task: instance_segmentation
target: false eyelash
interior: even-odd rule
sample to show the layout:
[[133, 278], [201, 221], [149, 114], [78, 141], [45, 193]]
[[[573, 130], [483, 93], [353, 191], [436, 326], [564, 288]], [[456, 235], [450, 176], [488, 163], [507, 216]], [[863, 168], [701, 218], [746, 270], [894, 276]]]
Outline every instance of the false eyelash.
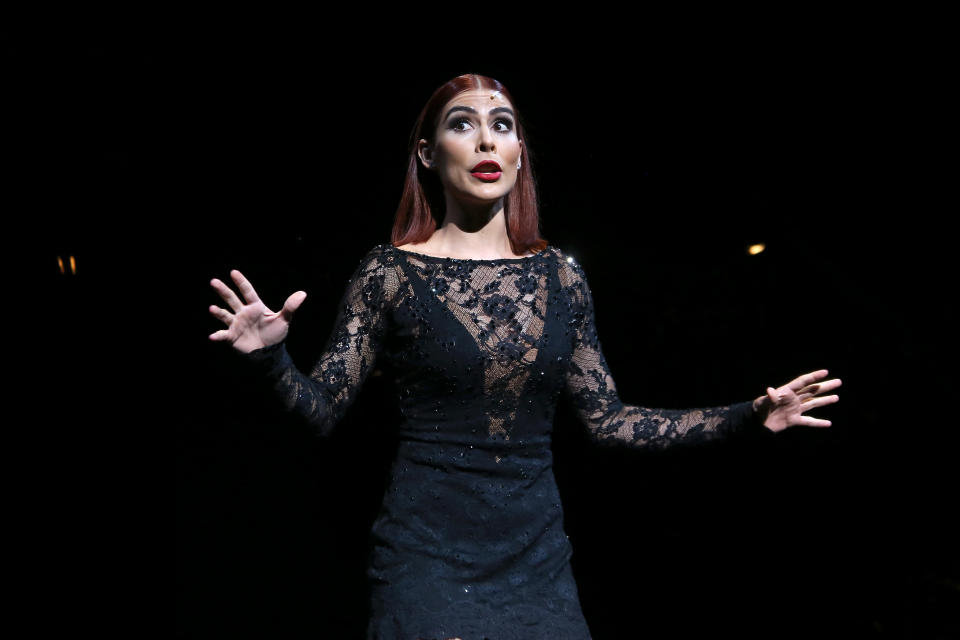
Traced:
[[[509, 131], [513, 129], [513, 125], [512, 121], [505, 119], [500, 118], [495, 121], [494, 124], [499, 123], [505, 124], [507, 128], [503, 132]], [[453, 130], [457, 130], [457, 126], [462, 122], [470, 123], [469, 119], [465, 118], [459, 118], [451, 122], [449, 128]]]

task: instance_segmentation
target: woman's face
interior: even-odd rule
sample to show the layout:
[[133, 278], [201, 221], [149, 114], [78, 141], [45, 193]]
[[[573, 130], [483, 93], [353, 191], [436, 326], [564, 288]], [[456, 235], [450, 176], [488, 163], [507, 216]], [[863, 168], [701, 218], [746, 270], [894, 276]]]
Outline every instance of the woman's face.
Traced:
[[422, 163], [429, 169], [436, 171], [448, 194], [459, 200], [474, 203], [488, 203], [504, 197], [516, 183], [522, 144], [516, 133], [516, 120], [511, 103], [498, 92], [484, 89], [465, 92], [454, 97], [442, 108], [433, 147], [424, 138], [419, 141], [418, 150]]

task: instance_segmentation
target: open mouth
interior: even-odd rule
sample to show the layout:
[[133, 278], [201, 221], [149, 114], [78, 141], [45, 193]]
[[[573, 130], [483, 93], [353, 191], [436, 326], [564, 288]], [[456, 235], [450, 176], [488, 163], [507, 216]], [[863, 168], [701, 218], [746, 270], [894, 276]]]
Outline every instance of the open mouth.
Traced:
[[496, 162], [490, 161], [484, 161], [475, 166], [471, 172], [472, 176], [483, 181], [491, 182], [495, 181], [501, 177], [502, 173], [500, 166]]

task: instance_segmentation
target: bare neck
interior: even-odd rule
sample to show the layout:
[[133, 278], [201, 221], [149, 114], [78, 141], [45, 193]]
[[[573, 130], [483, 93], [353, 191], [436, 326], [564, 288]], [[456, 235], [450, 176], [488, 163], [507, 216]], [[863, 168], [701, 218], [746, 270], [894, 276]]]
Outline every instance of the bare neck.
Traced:
[[507, 234], [504, 207], [502, 198], [494, 203], [479, 203], [475, 205], [460, 203], [448, 195], [446, 201], [447, 208], [443, 223], [425, 243], [403, 245], [402, 248], [429, 255], [445, 257], [488, 260], [492, 259], [526, 257], [514, 253]]

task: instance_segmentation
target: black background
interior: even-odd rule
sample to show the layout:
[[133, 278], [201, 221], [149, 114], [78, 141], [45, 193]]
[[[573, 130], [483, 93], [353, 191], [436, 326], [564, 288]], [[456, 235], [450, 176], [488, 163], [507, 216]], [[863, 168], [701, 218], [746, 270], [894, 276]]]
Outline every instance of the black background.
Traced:
[[[454, 75], [473, 71], [500, 79], [516, 97], [540, 187], [542, 235], [581, 262], [591, 282], [602, 344], [624, 402], [659, 407], [713, 406], [751, 398], [804, 372], [824, 367], [843, 380], [840, 403], [813, 414], [834, 421], [830, 429], [794, 428], [762, 443], [728, 443], [662, 453], [592, 448], [568, 404], [557, 412], [554, 453], [583, 608], [594, 637], [680, 637], [719, 632], [768, 637], [943, 637], [956, 630], [957, 580], [954, 511], [956, 426], [952, 411], [954, 292], [946, 219], [956, 214], [939, 194], [946, 176], [938, 150], [943, 123], [935, 70], [940, 45], [893, 20], [881, 31], [859, 21], [786, 33], [775, 19], [758, 33], [660, 34], [654, 22], [637, 32], [611, 18], [533, 35], [453, 6], [448, 29], [372, 30], [367, 23], [288, 18], [86, 24], [83, 28], [11, 28], [2, 33], [11, 91], [9, 209], [25, 226], [31, 275], [21, 280], [42, 294], [37, 312], [46, 437], [29, 481], [39, 492], [26, 533], [44, 546], [43, 563], [60, 577], [50, 588], [74, 616], [125, 632], [169, 625], [169, 556], [175, 560], [176, 637], [361, 637], [364, 627], [367, 535], [384, 489], [398, 420], [389, 380], [373, 375], [331, 440], [318, 440], [275, 407], [225, 346], [206, 339], [219, 327], [206, 308], [221, 302], [208, 283], [238, 267], [274, 309], [296, 289], [308, 291], [287, 346], [305, 372], [324, 348], [346, 280], [368, 248], [387, 241], [402, 186], [410, 128], [432, 90]], [[173, 445], [176, 473], [144, 471]], [[130, 614], [150, 592], [160, 621]], [[60, 274], [56, 256], [76, 256], [77, 275]], [[176, 490], [173, 543], [167, 502], [171, 484]], [[46, 520], [72, 524], [70, 536], [54, 535]], [[764, 254], [746, 255], [753, 242], [767, 243]], [[77, 592], [101, 606], [76, 605]]]

